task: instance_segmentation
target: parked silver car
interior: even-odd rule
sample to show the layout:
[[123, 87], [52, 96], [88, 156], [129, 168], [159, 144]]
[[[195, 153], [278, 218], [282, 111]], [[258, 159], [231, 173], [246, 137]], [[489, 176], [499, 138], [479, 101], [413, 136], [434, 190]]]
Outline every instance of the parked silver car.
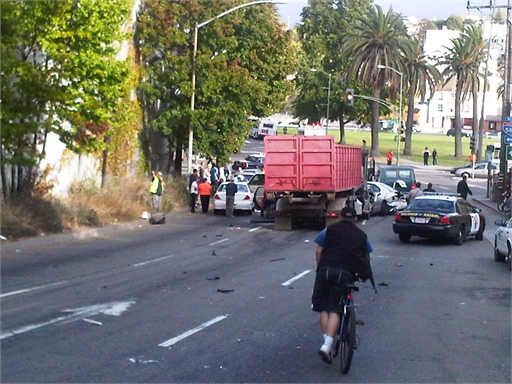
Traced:
[[[471, 178], [473, 174], [475, 178], [488, 178], [488, 167], [489, 163], [485, 162], [483, 163], [479, 163], [475, 164], [475, 168], [469, 167], [460, 168], [455, 171], [455, 175], [460, 177], [465, 176]], [[498, 167], [494, 164], [490, 163], [491, 176], [498, 171]]]

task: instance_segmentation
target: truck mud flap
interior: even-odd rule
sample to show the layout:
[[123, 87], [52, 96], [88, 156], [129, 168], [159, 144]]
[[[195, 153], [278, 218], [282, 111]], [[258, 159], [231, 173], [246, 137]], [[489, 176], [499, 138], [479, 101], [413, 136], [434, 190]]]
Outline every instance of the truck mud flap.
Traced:
[[274, 226], [276, 230], [292, 230], [292, 217], [290, 216], [276, 216], [274, 220]]

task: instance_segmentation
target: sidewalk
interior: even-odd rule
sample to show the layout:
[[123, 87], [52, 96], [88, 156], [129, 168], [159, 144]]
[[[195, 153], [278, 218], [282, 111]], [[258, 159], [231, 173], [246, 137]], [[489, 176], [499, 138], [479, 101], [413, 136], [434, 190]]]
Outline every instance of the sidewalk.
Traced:
[[[139, 219], [134, 221], [113, 225], [109, 225], [102, 227], [88, 228], [69, 230], [60, 234], [52, 234], [6, 242], [1, 242], [1, 254], [11, 255], [17, 253], [31, 250], [36, 248], [66, 245], [76, 242], [100, 238], [131, 231], [141, 228], [146, 228], [151, 226], [148, 220], [143, 219]], [[167, 223], [188, 213], [187, 209], [175, 211], [166, 214], [166, 221]]]

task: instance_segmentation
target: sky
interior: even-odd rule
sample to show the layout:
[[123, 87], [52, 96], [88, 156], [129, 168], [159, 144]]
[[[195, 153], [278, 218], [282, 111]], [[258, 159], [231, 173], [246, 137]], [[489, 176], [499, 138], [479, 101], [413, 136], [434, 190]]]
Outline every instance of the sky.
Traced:
[[[467, 6], [468, 0], [394, 0], [390, 1], [378, 0], [374, 0], [374, 3], [380, 5], [386, 13], [391, 6], [394, 12], [401, 13], [405, 16], [413, 16], [417, 18], [434, 19], [446, 19], [452, 15], [459, 15], [464, 16], [471, 15], [480, 16], [479, 10], [472, 9], [468, 12]], [[303, 7], [307, 5], [307, 0], [288, 0], [289, 4], [281, 4], [277, 5], [282, 21], [289, 23], [291, 27], [300, 21], [300, 15]], [[501, 6], [505, 7], [508, 0], [470, 0], [469, 3], [470, 7], [483, 6], [488, 6], [493, 1], [497, 7]], [[484, 15], [489, 15], [492, 11], [487, 8], [482, 8], [481, 11]], [[502, 13], [506, 15], [506, 8], [501, 8]]]

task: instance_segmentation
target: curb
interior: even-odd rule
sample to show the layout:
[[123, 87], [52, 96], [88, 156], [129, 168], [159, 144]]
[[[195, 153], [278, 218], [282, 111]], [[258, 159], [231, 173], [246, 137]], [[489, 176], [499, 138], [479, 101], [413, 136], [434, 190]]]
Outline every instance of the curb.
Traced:
[[[10, 255], [31, 250], [37, 248], [52, 246], [68, 245], [77, 242], [105, 237], [142, 228], [147, 228], [151, 226], [148, 220], [144, 219], [138, 219], [138, 220], [120, 224], [107, 225], [103, 227], [70, 230], [65, 233], [50, 235], [43, 235], [38, 237], [16, 240], [1, 244], [1, 255]], [[187, 212], [187, 209], [177, 211], [173, 211], [165, 214], [167, 219], [175, 219]]]

